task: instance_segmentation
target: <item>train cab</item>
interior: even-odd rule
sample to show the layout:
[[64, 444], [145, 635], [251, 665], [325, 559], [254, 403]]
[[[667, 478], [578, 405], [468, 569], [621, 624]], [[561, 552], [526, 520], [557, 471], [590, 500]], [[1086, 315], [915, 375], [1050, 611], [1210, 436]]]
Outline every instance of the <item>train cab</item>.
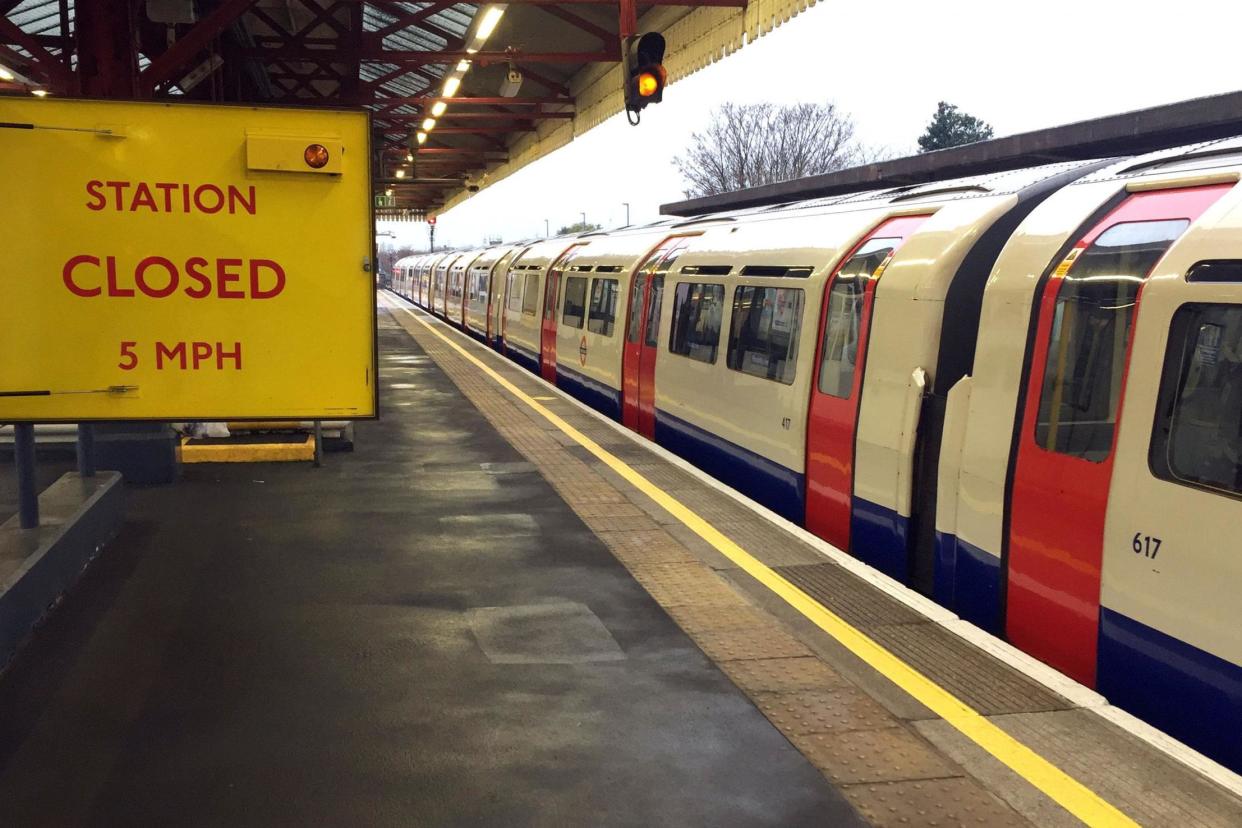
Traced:
[[973, 370], [950, 391], [938, 511], [937, 597], [941, 602], [1153, 723], [1235, 767], [1242, 763], [1242, 642], [1235, 605], [1242, 567], [1232, 536], [1242, 517], [1242, 230], [1242, 141], [1235, 139], [1120, 161], [1055, 193], [1022, 222], [1003, 251], [989, 279]]

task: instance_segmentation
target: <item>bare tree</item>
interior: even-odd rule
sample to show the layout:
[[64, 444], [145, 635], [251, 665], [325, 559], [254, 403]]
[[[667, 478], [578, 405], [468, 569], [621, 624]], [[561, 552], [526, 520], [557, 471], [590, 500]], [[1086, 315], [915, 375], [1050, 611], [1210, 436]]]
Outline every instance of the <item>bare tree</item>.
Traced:
[[705, 196], [837, 170], [870, 160], [872, 155], [855, 138], [853, 120], [833, 104], [802, 103], [790, 105], [725, 103], [715, 110], [705, 130], [691, 134], [690, 146], [672, 161], [687, 185], [684, 191], [687, 197]]

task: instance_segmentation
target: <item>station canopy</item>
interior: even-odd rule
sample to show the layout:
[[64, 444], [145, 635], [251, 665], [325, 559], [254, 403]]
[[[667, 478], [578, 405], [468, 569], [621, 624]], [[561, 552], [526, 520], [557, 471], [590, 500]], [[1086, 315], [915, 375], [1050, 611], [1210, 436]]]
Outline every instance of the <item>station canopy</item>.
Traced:
[[668, 45], [664, 63], [670, 83], [712, 63], [790, 19], [816, 0], [514, 0], [504, 4], [338, 0], [0, 0], [0, 93], [93, 97], [365, 107], [373, 111], [376, 189], [380, 217], [422, 217], [446, 209], [566, 143], [624, 108], [621, 30], [663, 32]]

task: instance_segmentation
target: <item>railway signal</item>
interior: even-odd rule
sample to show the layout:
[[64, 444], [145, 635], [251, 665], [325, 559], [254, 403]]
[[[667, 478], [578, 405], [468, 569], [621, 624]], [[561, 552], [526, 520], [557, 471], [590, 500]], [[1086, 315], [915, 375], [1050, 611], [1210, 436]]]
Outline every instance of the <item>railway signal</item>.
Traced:
[[635, 41], [631, 38], [625, 50], [625, 104], [629, 121], [633, 126], [639, 123], [641, 110], [651, 103], [660, 103], [668, 75], [662, 64], [665, 51], [665, 39], [660, 33], [648, 32]]

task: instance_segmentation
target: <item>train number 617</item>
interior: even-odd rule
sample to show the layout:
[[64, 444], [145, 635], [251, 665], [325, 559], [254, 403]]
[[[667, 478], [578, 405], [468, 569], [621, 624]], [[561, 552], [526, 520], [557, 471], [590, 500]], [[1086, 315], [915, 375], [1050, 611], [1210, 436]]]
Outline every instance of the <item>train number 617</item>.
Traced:
[[1158, 538], [1136, 532], [1132, 540], [1132, 548], [1135, 554], [1141, 554], [1150, 559], [1154, 559], [1158, 554], [1162, 541]]

